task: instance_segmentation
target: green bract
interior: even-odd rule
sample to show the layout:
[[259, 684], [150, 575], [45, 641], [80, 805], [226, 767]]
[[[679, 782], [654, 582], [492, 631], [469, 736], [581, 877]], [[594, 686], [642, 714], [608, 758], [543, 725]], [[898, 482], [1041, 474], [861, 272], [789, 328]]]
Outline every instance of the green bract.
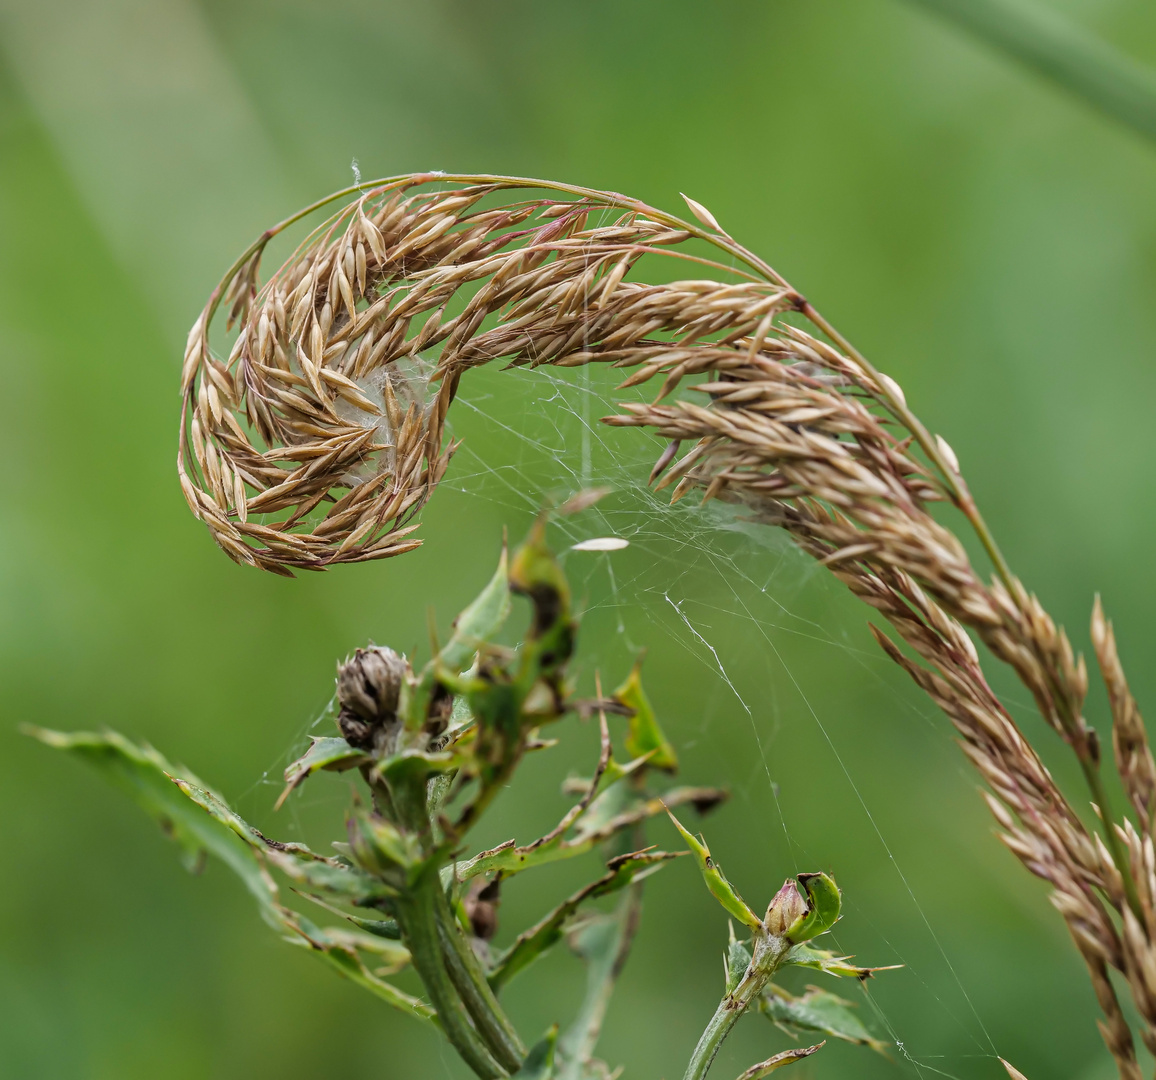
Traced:
[[841, 895], [832, 878], [822, 872], [799, 875], [797, 879], [807, 892], [808, 910], [787, 930], [787, 938], [796, 943], [806, 941], [830, 930], [840, 916]]

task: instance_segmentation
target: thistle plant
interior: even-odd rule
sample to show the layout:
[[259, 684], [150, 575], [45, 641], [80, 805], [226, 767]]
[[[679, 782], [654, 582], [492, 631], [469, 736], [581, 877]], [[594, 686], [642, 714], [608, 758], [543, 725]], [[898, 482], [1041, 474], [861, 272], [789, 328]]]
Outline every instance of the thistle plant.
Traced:
[[[685, 1076], [703, 1078], [732, 1025], [752, 1007], [784, 1026], [880, 1047], [836, 996], [812, 990], [797, 998], [772, 981], [781, 967], [800, 966], [860, 980], [873, 972], [807, 943], [830, 930], [840, 915], [840, 894], [830, 876], [816, 872], [786, 882], [761, 920], [734, 891], [704, 845], [673, 817], [672, 809], [687, 805], [704, 814], [726, 798], [720, 789], [678, 786], [651, 791], [654, 778], [677, 771], [677, 759], [647, 697], [637, 665], [613, 695], [578, 698], [568, 672], [577, 633], [566, 579], [545, 544], [542, 519], [508, 565], [505, 551], [490, 583], [456, 620], [451, 635], [419, 671], [389, 647], [360, 648], [337, 669], [335, 722], [339, 735], [314, 739], [305, 754], [286, 769], [283, 799], [317, 772], [357, 770], [365, 786], [347, 814], [345, 837], [330, 856], [271, 839], [241, 819], [220, 796], [186, 770], [113, 732], [72, 734], [32, 729], [42, 741], [83, 757], [130, 793], [182, 846], [193, 869], [210, 853], [235, 870], [257, 900], [263, 917], [289, 943], [305, 946], [356, 983], [418, 1020], [436, 1027], [478, 1077], [605, 1078], [612, 1072], [593, 1055], [613, 984], [627, 958], [641, 911], [643, 881], [677, 855], [646, 844], [645, 823], [665, 811], [698, 861], [707, 887], [750, 939], [730, 938], [724, 997], [695, 1051]], [[550, 832], [528, 844], [506, 843], [468, 856], [468, 835], [527, 755], [551, 747], [542, 732], [569, 714], [598, 721], [601, 749], [591, 777], [571, 784], [579, 798]], [[557, 1024], [529, 1049], [498, 999], [505, 985], [563, 938], [590, 968], [589, 991], [576, 1019], [560, 1037]], [[496, 944], [501, 893], [506, 881], [543, 865], [592, 853], [601, 855], [602, 873], [499, 948]], [[506, 648], [494, 641], [510, 613], [512, 593], [530, 598], [531, 620], [519, 648]], [[301, 899], [344, 921], [323, 926], [283, 902], [278, 877]], [[745, 1074], [758, 1077], [817, 1051], [822, 1043], [778, 1054]], [[411, 966], [425, 992], [423, 1000], [386, 979]], [[621, 720], [627, 759], [615, 759], [608, 715]], [[608, 896], [618, 900], [610, 911], [591, 908]]]
[[[1109, 798], [1107, 751], [1084, 714], [1088, 672], [1065, 633], [1010, 569], [969, 488], [951, 446], [916, 417], [897, 383], [881, 372], [772, 267], [732, 238], [703, 206], [687, 198], [689, 221], [618, 194], [517, 177], [421, 174], [376, 181], [337, 192], [264, 232], [228, 271], [190, 332], [183, 370], [178, 470], [188, 503], [231, 559], [281, 574], [398, 555], [415, 547], [416, 515], [449, 467], [455, 444], [446, 435], [447, 416], [466, 372], [497, 360], [509, 367], [611, 365], [627, 373], [623, 390], [658, 383], [651, 400], [627, 400], [606, 424], [649, 431], [667, 443], [649, 477], [656, 488], [732, 504], [752, 520], [784, 531], [890, 625], [893, 636], [871, 626], [881, 647], [949, 717], [981, 778], [1004, 842], [1030, 872], [1044, 880], [1088, 970], [1102, 1013], [1099, 1028], [1124, 1080], [1139, 1078], [1134, 1033], [1156, 1054], [1156, 766], [1099, 600], [1092, 610], [1092, 637], [1111, 703], [1111, 764], [1128, 803], [1122, 813]], [[475, 687], [494, 663], [484, 647], [476, 673], [465, 674], [468, 657], [438, 661], [404, 693], [405, 719], [407, 765], [427, 786], [426, 807], [415, 794], [395, 806], [378, 794], [353, 833], [348, 866], [280, 850], [273, 861], [349, 881], [356, 870], [396, 891], [420, 881], [445, 925], [461, 871], [448, 875], [449, 893], [428, 884], [439, 859], [442, 872], [486, 800], [487, 785], [525, 750], [519, 721], [490, 734], [498, 708]], [[842, 959], [815, 954], [799, 935], [837, 907], [830, 879], [808, 877], [778, 895], [762, 921], [733, 893], [701, 842], [684, 835], [713, 892], [750, 937], [731, 945], [727, 994], [696, 1050], [687, 1076], [702, 1076], [734, 1019], [754, 1005], [777, 1021], [840, 1012], [821, 992], [790, 999], [771, 981], [780, 964], [810, 961], [833, 974], [862, 974]], [[446, 1033], [476, 1067], [510, 1070], [520, 1052], [457, 944], [444, 944], [446, 975], [431, 960], [434, 931], [394, 897], [394, 915]], [[1091, 797], [1091, 815], [1061, 790], [984, 676], [978, 645], [1027, 686], [1043, 719], [1075, 756]], [[521, 658], [545, 688], [517, 701], [543, 722], [565, 708], [564, 679], [539, 642], [569, 639], [531, 589], [536, 615]], [[355, 709], [342, 729], [351, 754], [368, 755], [368, 783], [388, 786], [396, 746]], [[340, 206], [264, 281], [260, 261], [271, 239], [331, 203]], [[429, 794], [451, 774], [473, 777], [478, 792], [456, 818], [428, 817]], [[222, 306], [237, 332], [220, 356], [209, 341]], [[432, 740], [453, 733], [460, 701], [474, 742], [433, 747]], [[973, 532], [992, 572], [975, 567], [952, 524]], [[608, 760], [570, 830], [607, 794], [598, 787], [615, 773]], [[621, 793], [661, 764], [663, 751], [650, 747]], [[545, 580], [558, 581], [539, 539], [531, 543]], [[505, 875], [520, 847], [485, 855]], [[1113, 971], [1133, 999], [1134, 1023], [1118, 1000]], [[618, 694], [633, 723], [648, 710]], [[507, 666], [495, 685], [525, 687]], [[655, 855], [629, 872], [635, 876], [662, 864]], [[757, 1065], [753, 1077], [786, 1063], [786, 1058]], [[452, 989], [467, 1012], [451, 1017]]]

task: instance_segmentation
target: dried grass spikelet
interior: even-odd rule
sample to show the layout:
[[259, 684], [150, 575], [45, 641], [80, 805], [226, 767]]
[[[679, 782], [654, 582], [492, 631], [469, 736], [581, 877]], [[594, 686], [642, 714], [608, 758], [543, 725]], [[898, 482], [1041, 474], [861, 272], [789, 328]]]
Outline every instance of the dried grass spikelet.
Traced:
[[[269, 239], [306, 212], [269, 231], [235, 265], [192, 330], [186, 355], [179, 469], [189, 504], [232, 558], [282, 573], [389, 556], [415, 547], [412, 518], [448, 466], [445, 419], [463, 373], [496, 360], [515, 366], [607, 363], [631, 371], [624, 386], [658, 383], [653, 401], [627, 404], [608, 424], [646, 429], [669, 441], [650, 477], [658, 486], [741, 504], [757, 519], [782, 528], [888, 622], [903, 646], [876, 630], [881, 646], [946, 713], [991, 793], [989, 803], [1007, 846], [1030, 872], [1045, 880], [1090, 974], [1104, 1017], [1100, 1028], [1124, 1080], [1139, 1078], [1132, 1034], [1109, 973], [1121, 973], [1140, 1015], [1140, 1037], [1156, 1053], [1156, 861], [1152, 823], [1156, 768], [1107, 623], [1097, 607], [1092, 633], [1117, 724], [1112, 749], [1138, 823], [1115, 818], [1102, 780], [1100, 743], [1083, 717], [1088, 672], [1063, 631], [1007, 567], [964, 481], [955, 452], [912, 414], [897, 383], [879, 372], [774, 270], [723, 232], [709, 212], [688, 199], [696, 224], [619, 195], [511, 177], [399, 177], [337, 194], [353, 200], [316, 230], [263, 286], [257, 281], [259, 259]], [[1045, 718], [1078, 758], [1103, 822], [1103, 837], [1087, 829], [984, 678], [972, 635], [1018, 674]], [[991, 581], [978, 574], [958, 537], [929, 511], [935, 501], [951, 504], [975, 531], [996, 569]], [[209, 327], [223, 300], [241, 327], [227, 360], [209, 351]], [[662, 256], [687, 273], [661, 285], [638, 280], [645, 256]], [[702, 254], [705, 241], [731, 265]]]

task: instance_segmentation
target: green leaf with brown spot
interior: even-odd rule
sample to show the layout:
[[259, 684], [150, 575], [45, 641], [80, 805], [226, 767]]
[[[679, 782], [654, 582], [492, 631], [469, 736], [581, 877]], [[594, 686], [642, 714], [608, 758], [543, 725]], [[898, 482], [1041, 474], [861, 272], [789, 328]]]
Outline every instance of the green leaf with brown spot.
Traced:
[[538, 518], [525, 541], [516, 551], [510, 570], [510, 590], [530, 598], [534, 611], [533, 622], [527, 634], [524, 652], [543, 673], [557, 672], [571, 656], [574, 647], [575, 625], [571, 618], [569, 585], [545, 540], [545, 518]]
[[762, 928], [762, 922], [758, 917], [744, 902], [727, 880], [721, 869], [715, 864], [705, 843], [687, 831], [673, 814], [668, 811], [668, 815], [697, 861], [708, 889], [728, 913], [750, 928]]

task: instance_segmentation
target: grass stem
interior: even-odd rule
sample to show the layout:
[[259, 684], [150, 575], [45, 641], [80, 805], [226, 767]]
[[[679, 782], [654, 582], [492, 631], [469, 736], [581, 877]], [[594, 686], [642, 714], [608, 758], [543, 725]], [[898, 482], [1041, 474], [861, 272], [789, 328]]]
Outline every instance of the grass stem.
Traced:
[[1089, 104], [1148, 139], [1156, 141], [1156, 73], [1042, 4], [1013, 0], [909, 0], [967, 29], [976, 37], [1017, 60]]

